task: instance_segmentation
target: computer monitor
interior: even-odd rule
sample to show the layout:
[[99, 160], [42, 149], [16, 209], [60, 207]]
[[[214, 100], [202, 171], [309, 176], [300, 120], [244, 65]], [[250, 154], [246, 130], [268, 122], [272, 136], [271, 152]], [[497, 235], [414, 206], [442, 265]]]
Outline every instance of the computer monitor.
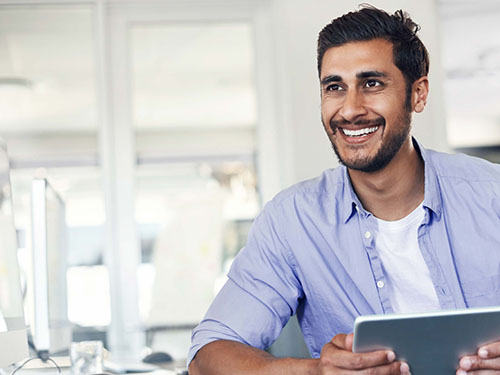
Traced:
[[23, 300], [19, 267], [17, 255], [17, 240], [13, 217], [13, 208], [11, 191], [9, 161], [5, 143], [0, 139], [0, 369], [6, 367], [28, 357], [27, 330], [24, 315]]
[[33, 346], [40, 358], [46, 360], [49, 355], [65, 351], [69, 348], [71, 341], [71, 328], [67, 315], [67, 289], [66, 285], [67, 259], [66, 227], [65, 218], [65, 205], [62, 199], [45, 178], [35, 178], [32, 183], [32, 224], [31, 228], [32, 286], [32, 310], [30, 316], [30, 324]]

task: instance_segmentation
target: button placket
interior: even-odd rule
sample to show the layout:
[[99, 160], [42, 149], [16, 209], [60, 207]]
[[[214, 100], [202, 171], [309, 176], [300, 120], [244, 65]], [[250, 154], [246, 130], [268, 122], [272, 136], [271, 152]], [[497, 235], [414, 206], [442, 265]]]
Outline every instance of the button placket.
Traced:
[[376, 223], [372, 215], [368, 214], [366, 215], [359, 215], [360, 233], [367, 254], [370, 260], [371, 270], [373, 274], [374, 282], [374, 286], [378, 292], [380, 306], [382, 313], [389, 313], [393, 312], [390, 302], [384, 274], [382, 269], [382, 265], [377, 251], [374, 245], [374, 240], [377, 232], [376, 229]]

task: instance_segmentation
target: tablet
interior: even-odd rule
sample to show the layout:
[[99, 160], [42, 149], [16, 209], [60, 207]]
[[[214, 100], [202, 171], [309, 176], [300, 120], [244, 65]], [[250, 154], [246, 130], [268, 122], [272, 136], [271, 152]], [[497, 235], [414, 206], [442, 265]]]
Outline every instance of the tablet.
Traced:
[[397, 359], [408, 362], [412, 375], [453, 375], [458, 367], [459, 359], [466, 354], [475, 354], [479, 346], [491, 342], [500, 340], [500, 307], [490, 307], [486, 308], [475, 308], [459, 310], [449, 310], [430, 313], [406, 314], [368, 315], [359, 317], [355, 319], [353, 352], [364, 352], [382, 349], [391, 349], [396, 353]]

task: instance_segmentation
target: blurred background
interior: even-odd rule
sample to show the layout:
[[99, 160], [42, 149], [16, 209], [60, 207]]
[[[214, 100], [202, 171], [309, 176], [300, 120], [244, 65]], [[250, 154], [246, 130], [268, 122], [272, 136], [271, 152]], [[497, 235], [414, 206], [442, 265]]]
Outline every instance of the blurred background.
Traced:
[[[26, 261], [30, 223], [30, 190], [33, 177], [43, 173], [64, 200], [67, 232], [67, 307], [74, 337], [100, 337], [113, 352], [138, 353], [146, 346], [182, 359], [186, 356], [191, 332], [224, 280], [232, 258], [245, 243], [250, 224], [265, 202], [281, 189], [338, 165], [321, 125], [319, 91], [316, 67], [316, 41], [319, 30], [332, 19], [357, 7], [358, 2], [343, 0], [166, 0], [162, 1], [76, 0], [0, 0], [0, 135], [5, 139], [11, 159], [13, 198], [21, 264]], [[431, 55], [430, 94], [428, 108], [414, 120], [414, 134], [427, 147], [450, 152], [464, 152], [500, 162], [500, 13], [500, 3], [495, 0], [446, 0], [396, 1], [382, 0], [370, 2], [387, 10], [406, 9], [422, 28], [420, 34]]]

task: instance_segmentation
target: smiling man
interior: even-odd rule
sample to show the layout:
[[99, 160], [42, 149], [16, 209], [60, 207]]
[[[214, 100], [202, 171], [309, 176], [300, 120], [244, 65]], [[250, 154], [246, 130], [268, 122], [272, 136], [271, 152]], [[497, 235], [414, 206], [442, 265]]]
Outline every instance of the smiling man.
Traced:
[[[416, 70], [420, 73], [418, 79], [406, 78], [403, 73], [393, 62], [393, 43], [385, 39], [377, 38], [366, 41], [348, 42], [336, 47], [327, 48], [321, 59], [320, 76], [322, 92], [322, 121], [337, 156], [341, 163], [347, 167], [354, 188], [365, 208], [378, 218], [388, 220], [402, 219], [423, 201], [424, 193], [424, 177], [423, 162], [413, 146], [410, 134], [412, 112], [422, 112], [425, 106], [428, 90], [427, 76], [429, 64], [424, 45], [419, 46], [424, 52], [420, 61], [413, 62], [422, 65]], [[396, 181], [405, 192], [394, 189]], [[393, 196], [381, 196], [381, 189]], [[373, 193], [370, 198], [362, 195]], [[385, 183], [391, 189], [383, 189]], [[322, 33], [326, 33], [330, 30], [326, 28]]]
[[[324, 53], [321, 74], [322, 98], [322, 119], [337, 156], [344, 165], [351, 169], [366, 172], [375, 172], [386, 166], [398, 152], [405, 141], [409, 141], [408, 136], [410, 128], [412, 107], [412, 95], [406, 95], [406, 83], [402, 73], [389, 58], [393, 55], [392, 43], [383, 39], [377, 39], [372, 41], [352, 43], [329, 49]], [[424, 88], [419, 87], [421, 104], [417, 111], [422, 111], [425, 104], [427, 89], [426, 73], [417, 84], [424, 84]], [[390, 127], [386, 128], [386, 120], [389, 115]]]
[[[385, 350], [361, 354], [352, 352], [352, 331], [354, 319], [360, 315], [427, 311], [496, 305], [500, 302], [500, 166], [463, 155], [449, 155], [427, 150], [410, 136], [412, 113], [423, 111], [427, 102], [429, 61], [427, 51], [417, 35], [418, 27], [403, 10], [391, 15], [377, 8], [366, 7], [334, 20], [321, 31], [318, 40], [318, 67], [321, 89], [321, 111], [323, 126], [342, 165], [334, 170], [327, 170], [318, 178], [300, 183], [278, 194], [255, 220], [246, 245], [236, 258], [228, 275], [229, 280], [216, 298], [202, 322], [194, 331], [188, 359], [190, 374], [406, 374], [410, 372], [408, 364], [396, 360], [394, 352]], [[262, 351], [274, 342], [292, 314], [296, 315], [313, 359], [276, 358]], [[478, 348], [477, 354], [465, 356], [457, 365], [457, 375], [500, 373], [500, 342]]]

